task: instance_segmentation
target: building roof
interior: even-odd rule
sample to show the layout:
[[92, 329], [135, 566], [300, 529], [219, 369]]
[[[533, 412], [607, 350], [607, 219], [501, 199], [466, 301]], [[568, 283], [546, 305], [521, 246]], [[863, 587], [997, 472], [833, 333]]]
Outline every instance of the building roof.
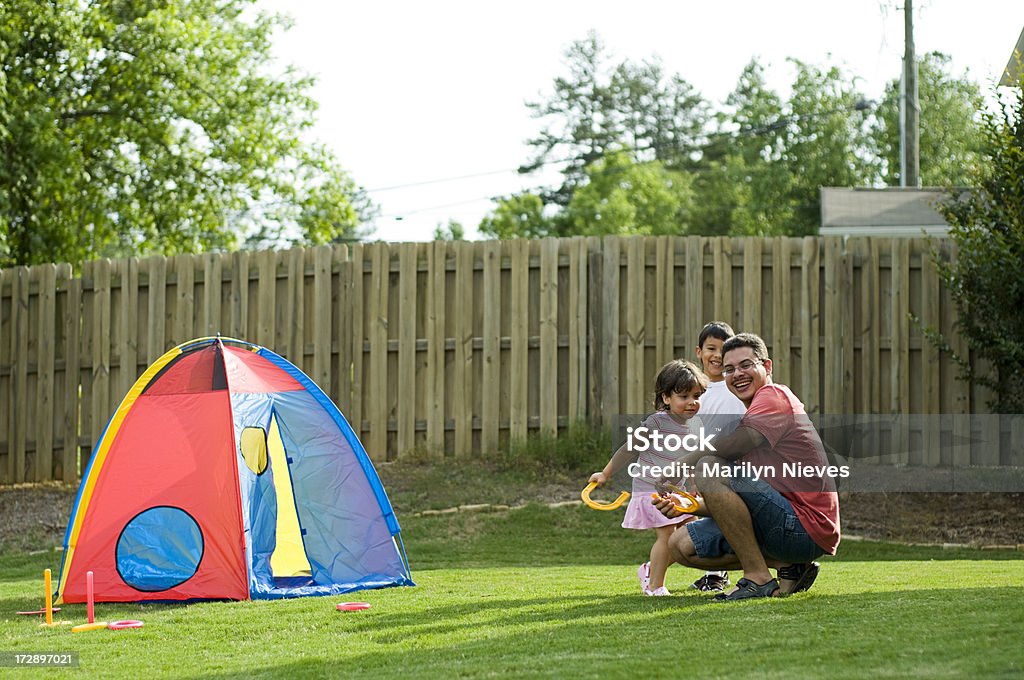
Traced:
[[852, 235], [922, 236], [922, 232], [929, 234], [941, 235], [948, 232], [948, 224], [934, 206], [949, 195], [944, 189], [935, 188], [868, 188], [822, 187], [821, 192], [821, 235]]
[[1001, 86], [1015, 86], [1020, 82], [1020, 78], [1022, 74], [1022, 59], [1024, 59], [1024, 31], [1023, 29], [1015, 47], [1012, 52], [998, 84]]

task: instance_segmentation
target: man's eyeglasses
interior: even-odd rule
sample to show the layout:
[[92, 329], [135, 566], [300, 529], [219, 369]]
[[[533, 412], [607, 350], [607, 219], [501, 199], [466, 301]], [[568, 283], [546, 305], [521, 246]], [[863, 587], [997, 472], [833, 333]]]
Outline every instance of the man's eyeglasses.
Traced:
[[763, 364], [762, 360], [757, 359], [755, 360], [746, 360], [735, 366], [727, 366], [723, 368], [722, 373], [723, 376], [727, 377], [739, 370], [746, 372], [759, 365]]

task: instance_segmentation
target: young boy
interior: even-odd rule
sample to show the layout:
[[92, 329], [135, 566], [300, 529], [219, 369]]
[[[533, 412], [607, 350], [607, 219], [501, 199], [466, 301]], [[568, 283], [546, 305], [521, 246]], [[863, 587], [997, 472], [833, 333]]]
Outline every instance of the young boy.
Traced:
[[[722, 348], [725, 342], [735, 334], [730, 325], [721, 321], [712, 321], [704, 326], [699, 334], [696, 352], [708, 381], [707, 389], [701, 400], [700, 416], [707, 432], [714, 433], [717, 438], [731, 433], [736, 427], [746, 409], [743, 403], [730, 391], [722, 374]], [[722, 592], [729, 583], [728, 572], [722, 571], [709, 571], [692, 584], [691, 588], [706, 592]]]

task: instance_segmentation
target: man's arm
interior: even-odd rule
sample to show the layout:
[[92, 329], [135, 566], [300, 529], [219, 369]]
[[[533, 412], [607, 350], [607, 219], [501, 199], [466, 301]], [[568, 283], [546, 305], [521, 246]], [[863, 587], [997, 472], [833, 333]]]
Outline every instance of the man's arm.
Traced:
[[713, 455], [726, 460], [736, 460], [751, 450], [765, 443], [766, 439], [761, 433], [751, 427], [741, 426], [732, 433], [726, 436], [715, 439], [709, 443], [714, 447], [716, 451], [706, 450], [693, 451], [682, 458], [681, 462], [694, 466], [701, 458], [707, 455]]
[[[761, 433], [751, 427], [739, 427], [731, 434], [721, 437], [715, 437], [710, 443], [715, 449], [698, 450], [688, 453], [679, 459], [678, 463], [693, 469], [702, 457], [712, 455], [730, 461], [738, 459], [751, 450], [763, 444], [767, 440]], [[671, 479], [666, 477], [659, 480], [655, 486], [660, 493], [666, 493], [665, 481], [679, 485], [683, 480], [679, 479]]]
[[[704, 456], [713, 455], [729, 461], [736, 460], [748, 452], [764, 443], [766, 439], [761, 433], [752, 428], [743, 426], [736, 429], [732, 434], [716, 439], [711, 443], [716, 450], [699, 450], [692, 452], [681, 458], [679, 462], [694, 467]], [[675, 509], [674, 503], [671, 499], [663, 497], [659, 499], [653, 499], [652, 503], [665, 516], [671, 518], [679, 516], [683, 513]], [[656, 487], [663, 495], [667, 491], [660, 482]], [[701, 512], [691, 513], [700, 516], [707, 516], [706, 510], [702, 508]]]

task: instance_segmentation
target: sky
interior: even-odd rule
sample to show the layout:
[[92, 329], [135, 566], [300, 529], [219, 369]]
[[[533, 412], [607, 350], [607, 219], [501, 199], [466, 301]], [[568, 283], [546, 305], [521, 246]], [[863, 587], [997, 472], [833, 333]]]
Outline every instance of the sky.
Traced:
[[[478, 238], [477, 223], [495, 206], [491, 199], [536, 186], [558, 184], [557, 167], [524, 177], [515, 170], [533, 156], [527, 141], [542, 129], [525, 104], [549, 96], [554, 78], [568, 73], [564, 54], [571, 43], [596, 30], [614, 63], [660, 58], [665, 74], [678, 73], [714, 105], [720, 105], [736, 83], [744, 66], [755, 56], [765, 65], [769, 84], [785, 97], [793, 75], [787, 56], [819, 66], [840, 65], [869, 99], [880, 99], [886, 82], [899, 77], [904, 47], [903, 0], [736, 0], [720, 2], [630, 0], [521, 0], [503, 3], [459, 0], [342, 2], [335, 0], [257, 0], [259, 9], [290, 15], [295, 25], [274, 38], [274, 54], [281, 64], [291, 64], [318, 80], [310, 94], [321, 104], [311, 138], [328, 145], [357, 184], [366, 189], [380, 210], [370, 239], [392, 241], [431, 241], [436, 227], [454, 219], [464, 226], [468, 238]], [[951, 56], [953, 74], [967, 74], [987, 91], [1002, 72], [1024, 26], [1024, 3], [1019, 0], [917, 0], [913, 3], [916, 52], [941, 51]]]

